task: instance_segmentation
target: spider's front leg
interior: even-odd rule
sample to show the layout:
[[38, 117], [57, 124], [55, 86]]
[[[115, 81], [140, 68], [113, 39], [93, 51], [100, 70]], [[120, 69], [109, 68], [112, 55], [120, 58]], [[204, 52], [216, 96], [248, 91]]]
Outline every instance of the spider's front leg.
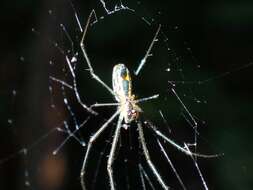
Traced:
[[115, 96], [115, 94], [111, 88], [104, 82], [102, 81], [98, 75], [96, 75], [94, 71], [89, 58], [87, 53], [85, 49], [84, 42], [85, 37], [89, 26], [90, 25], [90, 21], [93, 15], [94, 15], [96, 19], [95, 12], [96, 11], [92, 10], [89, 16], [86, 24], [84, 30], [81, 41], [80, 42], [80, 47], [87, 63], [88, 64], [88, 68], [92, 77], [93, 78], [97, 81], [104, 87], [114, 96]]
[[155, 42], [158, 40], [157, 37], [161, 28], [161, 24], [159, 24], [159, 26], [152, 41], [149, 46], [148, 50], [147, 50], [145, 55], [142, 59], [139, 65], [138, 66], [138, 67], [135, 72], [134, 72], [136, 76], [140, 73], [141, 69], [145, 66], [144, 65], [146, 62], [148, 58], [149, 57], [153, 55], [150, 53]]

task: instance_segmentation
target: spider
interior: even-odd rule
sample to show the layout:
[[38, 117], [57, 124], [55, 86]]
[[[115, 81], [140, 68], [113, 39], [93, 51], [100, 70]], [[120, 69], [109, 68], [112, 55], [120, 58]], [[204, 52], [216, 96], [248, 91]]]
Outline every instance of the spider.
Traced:
[[[94, 107], [111, 106], [117, 106], [117, 110], [90, 138], [88, 143], [81, 170], [80, 175], [81, 184], [82, 190], [86, 190], [86, 186], [84, 180], [86, 171], [86, 167], [92, 146], [98, 138], [114, 119], [118, 118], [116, 127], [107, 163], [107, 170], [109, 177], [109, 181], [111, 190], [115, 190], [116, 188], [115, 181], [113, 175], [113, 168], [112, 168], [114, 160], [116, 147], [119, 139], [121, 126], [128, 130], [128, 128], [132, 122], [136, 122], [137, 124], [139, 138], [142, 149], [146, 160], [151, 170], [163, 189], [167, 190], [169, 187], [164, 181], [153, 163], [150, 156], [145, 140], [142, 123], [140, 121], [139, 115], [141, 114], [142, 110], [138, 103], [155, 99], [159, 98], [159, 94], [139, 99], [135, 99], [135, 97], [132, 93], [132, 82], [129, 70], [125, 65], [121, 63], [114, 66], [112, 76], [112, 84], [113, 88], [110, 88], [106, 83], [101, 80], [99, 76], [95, 74], [92, 65], [85, 48], [84, 43], [84, 39], [86, 35], [91, 19], [94, 14], [96, 19], [95, 10], [92, 10], [88, 18], [81, 38], [80, 45], [82, 52], [89, 69], [90, 75], [110, 93], [111, 93], [116, 101], [115, 103], [95, 103], [89, 107], [82, 103], [82, 102], [77, 91], [76, 83], [74, 75], [75, 75], [72, 67], [71, 62], [66, 55], [66, 60], [71, 72], [73, 76], [74, 87], [75, 93], [79, 103], [88, 111], [94, 114], [98, 114], [93, 110]], [[217, 157], [217, 155], [205, 155], [191, 152], [186, 144], [185, 147], [180, 146], [161, 132], [153, 125], [148, 125], [158, 137], [162, 138], [166, 142], [170, 144], [180, 151], [187, 155], [192, 157], [195, 156], [208, 158], [213, 157]], [[135, 73], [137, 76], [144, 65], [148, 57], [154, 43], [155, 42], [161, 27], [161, 25], [159, 25], [154, 37], [145, 55]]]

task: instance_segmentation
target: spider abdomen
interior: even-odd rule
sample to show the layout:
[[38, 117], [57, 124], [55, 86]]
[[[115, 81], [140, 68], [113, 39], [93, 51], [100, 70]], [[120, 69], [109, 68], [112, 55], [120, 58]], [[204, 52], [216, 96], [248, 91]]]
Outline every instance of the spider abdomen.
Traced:
[[114, 66], [113, 71], [112, 82], [113, 86], [113, 90], [115, 94], [115, 98], [120, 104], [120, 108], [122, 111], [123, 116], [126, 123], [130, 123], [132, 121], [137, 119], [139, 115], [139, 113], [141, 109], [136, 104], [134, 99], [134, 95], [132, 95], [132, 83], [130, 73], [127, 67], [123, 64], [118, 64]]
[[118, 96], [115, 97], [118, 102], [121, 102], [123, 98], [124, 99], [127, 99], [127, 97], [131, 97], [132, 93], [132, 85], [130, 73], [127, 67], [123, 64], [118, 64], [113, 67], [112, 81], [114, 93]]

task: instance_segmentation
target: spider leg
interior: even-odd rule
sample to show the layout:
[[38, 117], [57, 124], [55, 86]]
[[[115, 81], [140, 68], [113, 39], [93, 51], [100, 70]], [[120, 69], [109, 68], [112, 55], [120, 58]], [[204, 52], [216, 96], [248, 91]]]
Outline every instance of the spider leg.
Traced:
[[157, 127], [148, 122], [145, 123], [149, 125], [147, 126], [150, 127], [155, 133], [157, 135], [170, 144], [183, 153], [191, 157], [193, 156], [205, 158], [213, 158], [218, 157], [224, 155], [222, 154], [217, 154], [209, 155], [201, 154], [192, 152], [187, 148], [189, 147], [184, 148], [169, 138], [156, 128]]
[[92, 105], [91, 104], [90, 108], [97, 107], [105, 107], [114, 106], [118, 106], [121, 104], [119, 103], [96, 103]]
[[162, 178], [158, 172], [156, 168], [152, 162], [147, 148], [144, 135], [142, 125], [140, 122], [138, 122], [138, 126], [139, 136], [142, 147], [144, 154], [145, 158], [153, 173], [156, 177], [158, 181], [161, 185], [164, 188], [162, 189], [168, 190], [169, 188], [165, 183]]
[[113, 172], [112, 165], [114, 161], [115, 152], [116, 148], [120, 133], [121, 126], [123, 118], [122, 114], [121, 116], [120, 114], [118, 121], [117, 126], [113, 140], [112, 145], [109, 156], [107, 164], [107, 170], [109, 175], [111, 190], [115, 190], [115, 183], [113, 177]]
[[[207, 185], [203, 175], [200, 168], [199, 167], [197, 160], [192, 156], [191, 157], [197, 170], [202, 182], [204, 189], [207, 190], [209, 189]], [[189, 151], [190, 151], [187, 145], [185, 144], [186, 149]]]
[[173, 164], [169, 157], [164, 148], [158, 139], [157, 138], [157, 142], [161, 150], [169, 164], [177, 178], [183, 190], [186, 190], [186, 188], [182, 180]]
[[[145, 177], [145, 178], [147, 181], [152, 190], [155, 190], [155, 188], [148, 175], [142, 166], [140, 162], [139, 164], [139, 169], [142, 176]], [[143, 187], [145, 186], [144, 183], [145, 185], [144, 177], [142, 181]], [[142, 189], [145, 190], [144, 188]]]
[[136, 76], [138, 75], [140, 71], [143, 67], [146, 62], [147, 58], [152, 55], [150, 53], [153, 46], [156, 41], [157, 41], [157, 37], [161, 27], [161, 23], [158, 27], [158, 28], [152, 41], [151, 44], [150, 44], [148, 49], [145, 55], [142, 59], [139, 65], [138, 66], [138, 67], [135, 72], [134, 72]]
[[148, 97], [143, 98], [135, 100], [136, 103], [144, 102], [150, 100], [155, 99], [159, 97], [159, 94], [155, 94], [155, 95]]
[[80, 42], [80, 46], [83, 54], [88, 65], [89, 70], [92, 77], [97, 81], [104, 87], [114, 96], [116, 96], [116, 95], [113, 91], [106, 83], [102, 81], [98, 75], [96, 75], [94, 71], [89, 58], [87, 53], [85, 49], [84, 42], [85, 37], [89, 26], [90, 25], [90, 21], [93, 15], [94, 15], [96, 19], [95, 12], [95, 10], [92, 10], [89, 16], [86, 24], [84, 30], [82, 38]]
[[67, 62], [69, 68], [73, 79], [73, 87], [77, 100], [82, 107], [91, 113], [95, 115], [97, 115], [97, 112], [96, 112], [91, 109], [85, 104], [82, 101], [79, 95], [78, 89], [77, 86], [76, 78], [75, 73], [68, 57], [67, 55], [65, 58]]
[[95, 141], [99, 136], [108, 126], [117, 115], [119, 114], [120, 110], [117, 110], [102, 126], [95, 134], [91, 136], [90, 140], [89, 140], [86, 152], [83, 162], [82, 168], [80, 173], [80, 177], [82, 190], [86, 190], [84, 179], [85, 171], [88, 158], [90, 151], [92, 146]]
[[56, 82], [72, 90], [73, 90], [73, 87], [69, 84], [66, 82], [52, 76], [49, 76], [49, 77], [51, 80]]

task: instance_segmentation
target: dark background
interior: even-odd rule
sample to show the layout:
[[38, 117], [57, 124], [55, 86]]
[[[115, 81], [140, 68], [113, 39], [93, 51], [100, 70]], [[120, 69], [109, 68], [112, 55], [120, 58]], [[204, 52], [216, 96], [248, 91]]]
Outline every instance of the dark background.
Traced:
[[[214, 159], [200, 159], [200, 166], [210, 189], [248, 190], [253, 188], [252, 139], [252, 78], [253, 66], [245, 67], [252, 62], [253, 3], [249, 1], [154, 1], [126, 2], [127, 6], [135, 8], [137, 16], [123, 12], [106, 18], [90, 29], [87, 38], [87, 48], [97, 74], [110, 85], [112, 66], [119, 62], [125, 62], [131, 71], [136, 68], [136, 64], [143, 56], [160, 22], [163, 26], [162, 30], [168, 38], [167, 44], [172, 50], [168, 53], [162, 45], [157, 45], [153, 51], [154, 55], [144, 69], [140, 79], [133, 77], [134, 91], [140, 98], [159, 92], [162, 96], [157, 103], [144, 104], [145, 117], [163, 127], [161, 119], [157, 114], [158, 108], [163, 111], [172, 130], [168, 135], [179, 143], [192, 140], [193, 132], [181, 115], [181, 107], [171, 92], [167, 80], [196, 81], [210, 79], [202, 84], [178, 84], [176, 89], [183, 101], [200, 124], [199, 152], [208, 154], [224, 153], [224, 156]], [[1, 128], [0, 137], [0, 189], [80, 189], [79, 173], [85, 150], [76, 142], [72, 140], [67, 143], [56, 156], [52, 156], [52, 151], [64, 140], [65, 134], [54, 132], [45, 138], [41, 137], [60, 124], [62, 120], [68, 120], [73, 130], [73, 121], [63, 102], [60, 86], [49, 80], [49, 76], [55, 76], [71, 83], [70, 74], [64, 75], [62, 69], [65, 62], [63, 57], [50, 41], [57, 41], [65, 52], [71, 47], [59, 26], [60, 22], [66, 26], [75, 44], [74, 49], [78, 50], [78, 42], [80, 38], [71, 5], [66, 1], [30, 1], [1, 2], [0, 24], [1, 28], [0, 43], [1, 50], [0, 79], [1, 88], [0, 93]], [[147, 170], [148, 168], [138, 148], [136, 131], [131, 129], [129, 133], [122, 130], [122, 145], [116, 156], [115, 173], [118, 189], [126, 189], [125, 176], [130, 176], [131, 189], [140, 189], [138, 182], [137, 159], [141, 160]], [[80, 92], [88, 103], [113, 101], [107, 92], [89, 78], [83, 58], [79, 57], [77, 78]], [[200, 178], [197, 174], [192, 161], [169, 145], [167, 149], [187, 188], [188, 189], [203, 189]], [[163, 160], [151, 132], [144, 128], [151, 156], [169, 185], [175, 189], [181, 189], [168, 164]], [[99, 2], [72, 1], [80, 17], [81, 24], [85, 22], [91, 9], [95, 8], [99, 17], [105, 14]], [[88, 137], [112, 114], [114, 109], [99, 109], [101, 115], [97, 118], [92, 117], [87, 125], [89, 133], [82, 129], [78, 135], [87, 142]], [[109, 153], [110, 130], [98, 141], [88, 168], [91, 173], [88, 180], [92, 180], [99, 154], [106, 144], [105, 155]], [[106, 158], [104, 155], [94, 189], [104, 189], [109, 187], [106, 171]], [[66, 90], [67, 96], [79, 122], [85, 120], [88, 115], [77, 103], [71, 91]], [[147, 18], [155, 18], [154, 26], [149, 27], [139, 19], [143, 14]], [[29, 148], [27, 155], [19, 152], [24, 146]], [[49, 86], [53, 87], [53, 96], [49, 92]], [[163, 71], [170, 66], [172, 73]], [[203, 103], [197, 104], [194, 98], [198, 98]], [[48, 60], [53, 60], [55, 64], [51, 67]], [[32, 33], [32, 28], [36, 29], [40, 34]], [[52, 96], [56, 108], [51, 107]], [[111, 1], [108, 8], [116, 3]], [[48, 10], [52, 10], [53, 14], [49, 15]], [[152, 179], [159, 190], [159, 185]], [[129, 160], [125, 165], [124, 159]], [[131, 136], [133, 141], [127, 140]], [[87, 183], [92, 186], [93, 182]]]

